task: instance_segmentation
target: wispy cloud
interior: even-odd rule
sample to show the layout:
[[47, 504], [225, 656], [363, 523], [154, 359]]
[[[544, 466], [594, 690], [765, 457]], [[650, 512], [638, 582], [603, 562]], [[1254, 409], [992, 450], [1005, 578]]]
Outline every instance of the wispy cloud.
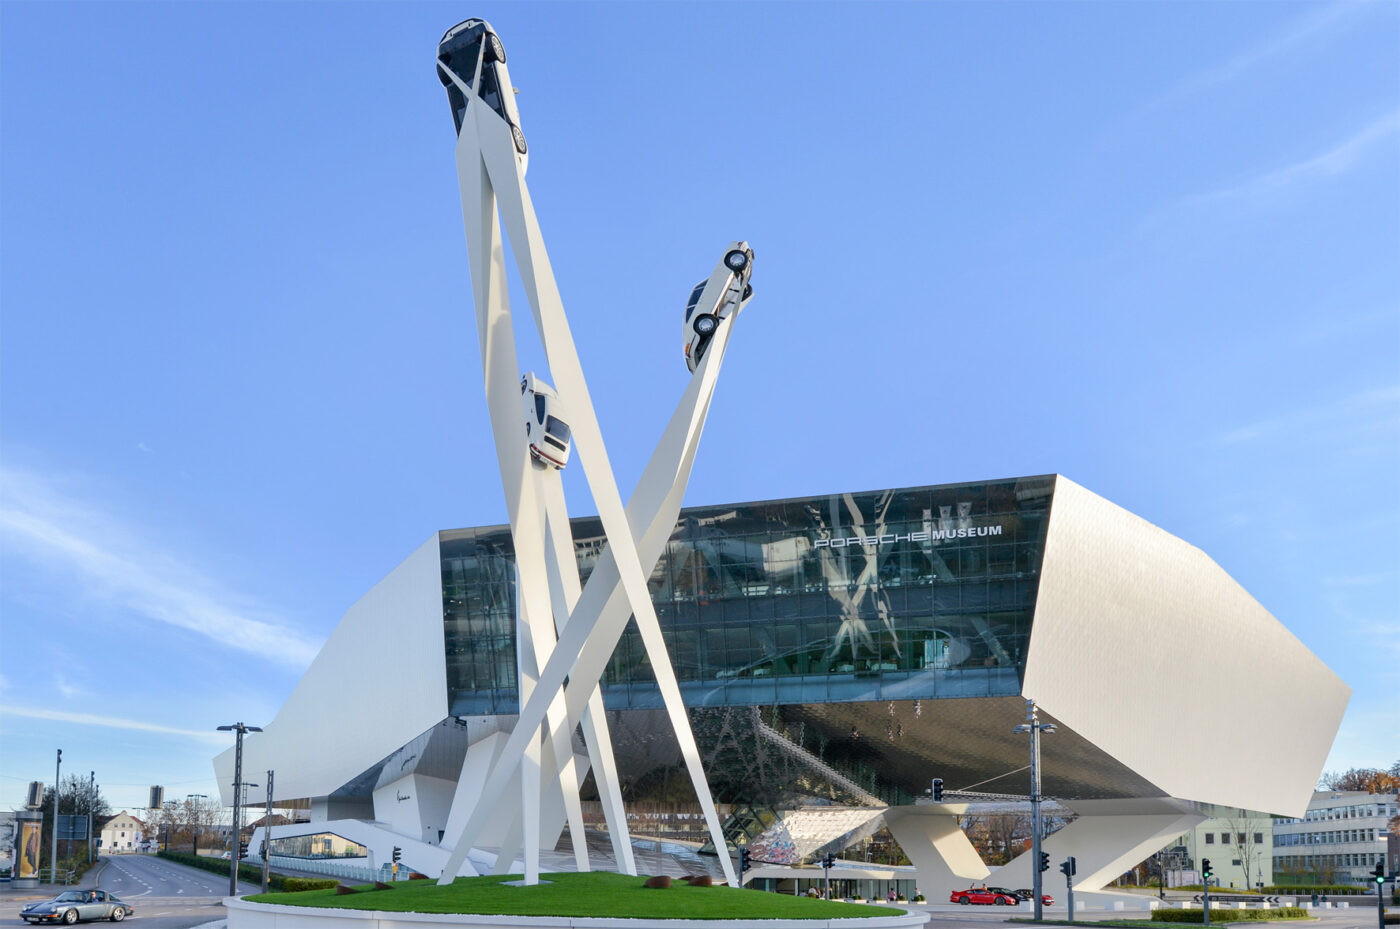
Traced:
[[1364, 429], [1369, 430], [1393, 428], [1400, 423], [1400, 386], [1389, 386], [1383, 388], [1367, 389], [1330, 403], [1311, 405], [1235, 428], [1218, 438], [1218, 443], [1228, 445], [1249, 442], [1284, 432], [1296, 441], [1304, 431], [1326, 428]]
[[269, 611], [225, 590], [196, 567], [170, 556], [110, 515], [60, 490], [53, 482], [24, 471], [0, 467], [0, 483], [6, 490], [0, 505], [0, 534], [13, 554], [82, 577], [85, 593], [133, 611], [141, 616], [196, 633], [220, 645], [294, 667], [304, 667], [314, 656], [319, 646], [300, 631], [277, 620]]
[[1400, 108], [1382, 115], [1321, 152], [1295, 162], [1259, 173], [1242, 181], [1214, 190], [1189, 196], [1185, 204], [1202, 204], [1227, 200], [1267, 196], [1303, 183], [1340, 175], [1358, 165], [1369, 152], [1383, 142], [1400, 133]]
[[1333, 30], [1356, 21], [1369, 11], [1384, 6], [1376, 2], [1332, 2], [1303, 7], [1305, 12], [1253, 43], [1241, 49], [1224, 61], [1197, 71], [1174, 84], [1148, 104], [1147, 109], [1152, 109], [1238, 79], [1260, 65], [1324, 36]]
[[99, 727], [143, 731], [180, 736], [223, 745], [228, 741], [226, 734], [212, 731], [190, 730], [143, 721], [123, 718], [10, 705], [0, 705], [0, 716], [13, 716]]

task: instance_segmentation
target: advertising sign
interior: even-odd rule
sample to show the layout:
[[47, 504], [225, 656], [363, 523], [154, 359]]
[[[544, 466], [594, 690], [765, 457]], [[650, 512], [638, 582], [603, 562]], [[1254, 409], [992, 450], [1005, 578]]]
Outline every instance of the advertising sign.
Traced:
[[39, 870], [42, 822], [30, 820], [21, 822], [19, 841], [15, 851], [17, 866], [14, 876], [21, 879], [30, 878], [37, 878]]

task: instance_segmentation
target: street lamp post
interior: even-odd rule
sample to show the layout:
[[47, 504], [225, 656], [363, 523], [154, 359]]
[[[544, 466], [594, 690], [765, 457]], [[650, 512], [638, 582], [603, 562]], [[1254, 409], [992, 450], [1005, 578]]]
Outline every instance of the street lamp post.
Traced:
[[[234, 800], [232, 829], [235, 842], [240, 833], [239, 824], [242, 756], [244, 735], [249, 732], [261, 732], [262, 728], [239, 723], [217, 727], [219, 731], [232, 731], [236, 733], [235, 772], [233, 786], [233, 796]], [[236, 896], [239, 859], [236, 849], [230, 856], [231, 862], [229, 896]]]
[[58, 846], [58, 818], [60, 786], [61, 782], [60, 778], [62, 750], [58, 748], [56, 759], [56, 771], [54, 787], [53, 812], [53, 832], [51, 840], [51, 870], [50, 879], [52, 884], [57, 884]]
[[1040, 753], [1040, 734], [1056, 731], [1057, 727], [1054, 723], [1039, 723], [1038, 712], [1034, 699], [1027, 699], [1027, 722], [1016, 726], [1012, 732], [1019, 733], [1029, 732], [1031, 737], [1031, 765], [1032, 846], [1031, 853], [1032, 859], [1033, 919], [1038, 922], [1042, 919], [1043, 882], [1041, 864], [1042, 859], [1041, 848], [1042, 831]]

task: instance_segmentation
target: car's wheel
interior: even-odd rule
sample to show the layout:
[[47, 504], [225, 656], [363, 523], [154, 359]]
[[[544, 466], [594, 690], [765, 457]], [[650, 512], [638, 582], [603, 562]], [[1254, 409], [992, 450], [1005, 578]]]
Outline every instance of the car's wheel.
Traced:
[[1007, 901], [1005, 897], [998, 896], [993, 901], [995, 905], [1006, 905]]
[[749, 260], [747, 253], [739, 249], [735, 249], [728, 252], [724, 258], [724, 263], [726, 267], [732, 271], [737, 272], [743, 271], [747, 267]]
[[969, 905], [970, 901], [969, 897], [965, 896], [961, 896], [957, 902], [961, 905]]
[[515, 147], [518, 153], [523, 155], [527, 153], [527, 145], [523, 132], [518, 126], [511, 124], [510, 128]]
[[717, 327], [718, 323], [717, 317], [711, 314], [698, 314], [692, 322], [693, 329], [698, 335], [705, 336], [712, 334]]
[[488, 33], [486, 40], [485, 52], [484, 57], [489, 61], [503, 63], [506, 61], [506, 54], [503, 45], [498, 36], [493, 33]]
[[62, 921], [66, 924], [71, 925], [77, 923], [78, 919], [78, 911], [75, 909], [70, 909], [65, 911], [62, 917]]
[[754, 290], [750, 284], [746, 284], [741, 297], [741, 301], [746, 301], [750, 299]]
[[111, 921], [115, 922], [119, 922], [124, 920], [126, 913], [121, 907], [115, 908], [111, 917]]

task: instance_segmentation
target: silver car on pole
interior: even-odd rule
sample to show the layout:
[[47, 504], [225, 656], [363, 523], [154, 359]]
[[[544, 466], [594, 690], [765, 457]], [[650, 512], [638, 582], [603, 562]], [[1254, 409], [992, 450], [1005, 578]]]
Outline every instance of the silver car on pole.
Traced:
[[683, 325], [685, 360], [690, 371], [694, 372], [700, 363], [721, 320], [745, 305], [752, 295], [752, 288], [749, 282], [755, 253], [746, 241], [737, 241], [730, 244], [711, 275], [693, 288], [684, 311]]

